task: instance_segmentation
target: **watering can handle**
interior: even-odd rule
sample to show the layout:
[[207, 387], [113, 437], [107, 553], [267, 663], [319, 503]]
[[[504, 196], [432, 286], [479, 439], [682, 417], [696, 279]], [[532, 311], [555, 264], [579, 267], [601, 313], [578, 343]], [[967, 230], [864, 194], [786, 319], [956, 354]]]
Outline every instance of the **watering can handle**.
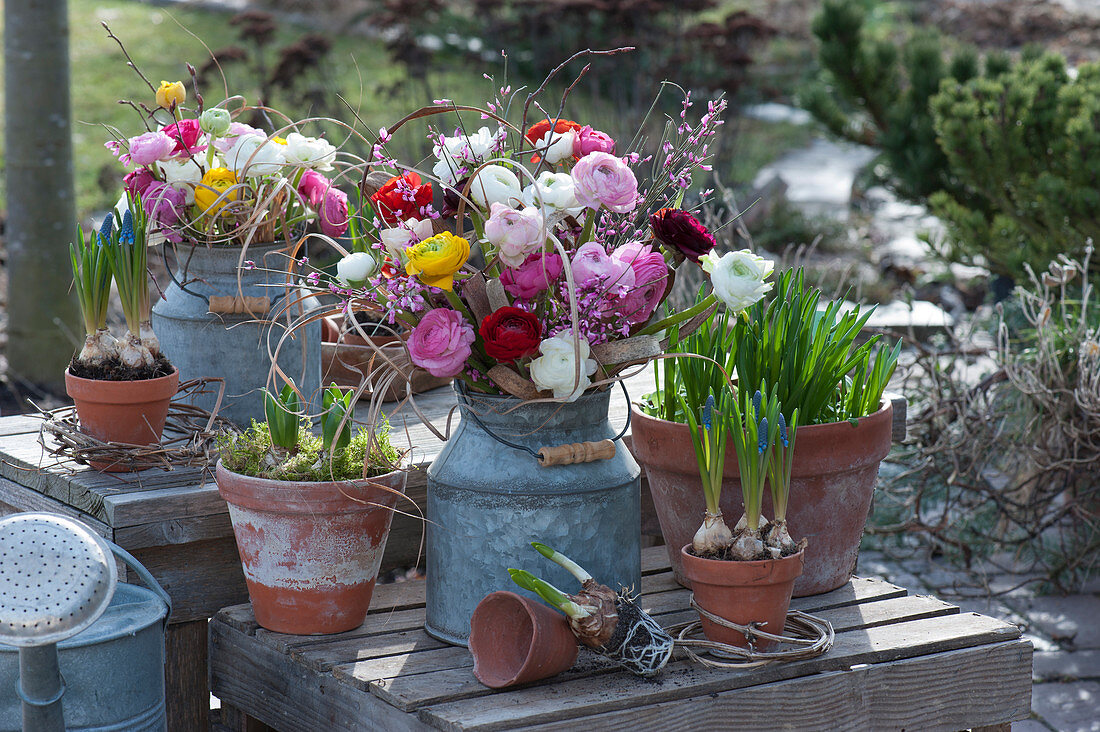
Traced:
[[129, 568], [135, 572], [142, 581], [144, 585], [166, 603], [168, 609], [164, 622], [166, 626], [172, 609], [172, 603], [171, 598], [148, 570], [129, 553], [116, 544], [108, 540], [107, 542], [113, 553], [123, 561]]
[[617, 450], [615, 442], [623, 438], [630, 429], [631, 415], [629, 408], [630, 399], [625, 383], [621, 379], [619, 383], [627, 400], [628, 406], [626, 422], [619, 434], [614, 438], [601, 441], [565, 444], [551, 447], [547, 446], [540, 448], [537, 452], [526, 446], [515, 443], [505, 439], [488, 428], [472, 409], [463, 412], [471, 417], [474, 422], [492, 438], [509, 447], [529, 453], [544, 467], [591, 462], [613, 458]]

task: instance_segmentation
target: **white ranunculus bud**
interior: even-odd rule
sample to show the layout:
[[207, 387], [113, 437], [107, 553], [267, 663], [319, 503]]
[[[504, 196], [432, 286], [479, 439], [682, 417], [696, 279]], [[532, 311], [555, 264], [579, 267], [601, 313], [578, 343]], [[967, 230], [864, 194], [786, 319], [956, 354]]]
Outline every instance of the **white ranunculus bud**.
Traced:
[[521, 196], [521, 190], [519, 180], [515, 173], [500, 165], [487, 165], [472, 180], [469, 193], [472, 199], [483, 209], [487, 211], [494, 202], [512, 206]]
[[434, 235], [432, 219], [424, 219], [410, 218], [397, 227], [382, 229], [379, 233], [380, 239], [391, 259], [403, 266], [409, 260], [404, 249]]
[[535, 182], [524, 189], [522, 196], [525, 204], [529, 206], [541, 206], [544, 215], [550, 220], [567, 216], [578, 216], [585, 208], [577, 201], [573, 179], [568, 173], [555, 173], [551, 171], [543, 171], [537, 178]]
[[215, 107], [204, 110], [199, 119], [200, 128], [204, 132], [213, 137], [218, 138], [226, 136], [229, 132], [232, 120], [229, 110], [219, 107]]
[[355, 252], [344, 257], [337, 264], [337, 271], [336, 278], [343, 286], [355, 289], [363, 287], [368, 279], [373, 275], [377, 268], [377, 262], [371, 254], [364, 252]]
[[273, 174], [279, 172], [286, 161], [284, 152], [285, 146], [267, 138], [256, 135], [240, 135], [233, 147], [226, 154], [226, 165], [239, 175], [243, 175], [247, 177], [259, 177]]
[[[590, 358], [590, 345], [583, 337], [579, 338], [579, 354], [575, 348], [577, 344], [571, 331], [565, 331], [542, 341], [540, 345], [541, 356], [533, 360], [530, 364], [531, 379], [540, 390], [551, 390], [555, 398], [576, 401], [591, 384], [589, 377], [596, 371], [596, 361]], [[576, 361], [578, 354], [580, 361], [580, 371], [578, 380]]]
[[576, 133], [571, 130], [560, 132], [548, 131], [534, 146], [548, 163], [555, 164], [572, 157], [576, 138]]
[[774, 262], [759, 256], [747, 249], [729, 252], [719, 257], [712, 251], [699, 258], [702, 269], [709, 274], [715, 294], [733, 313], [739, 313], [761, 300], [767, 292], [771, 290], [773, 284], [765, 281], [773, 272]]
[[285, 158], [288, 163], [310, 168], [320, 171], [329, 171], [333, 169], [333, 163], [336, 157], [336, 148], [322, 138], [308, 137], [292, 131], [286, 137]]
[[192, 158], [185, 158], [181, 160], [160, 161], [156, 164], [165, 182], [184, 193], [187, 205], [194, 204], [194, 187], [202, 181], [204, 172], [196, 160]]

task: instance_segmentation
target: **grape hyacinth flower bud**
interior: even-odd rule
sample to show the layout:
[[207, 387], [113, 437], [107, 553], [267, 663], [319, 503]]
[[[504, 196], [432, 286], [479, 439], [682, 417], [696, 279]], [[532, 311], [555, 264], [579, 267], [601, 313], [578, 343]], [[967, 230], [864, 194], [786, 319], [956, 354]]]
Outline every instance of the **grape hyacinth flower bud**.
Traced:
[[758, 427], [758, 452], [762, 454], [768, 447], [768, 422], [766, 417], [760, 419]]

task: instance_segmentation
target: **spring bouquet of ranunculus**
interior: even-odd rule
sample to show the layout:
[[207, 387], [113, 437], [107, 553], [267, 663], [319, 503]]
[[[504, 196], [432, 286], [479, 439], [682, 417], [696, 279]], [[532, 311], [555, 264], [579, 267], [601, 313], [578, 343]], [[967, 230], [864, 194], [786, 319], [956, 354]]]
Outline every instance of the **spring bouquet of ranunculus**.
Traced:
[[[156, 105], [132, 104], [140, 113], [147, 131], [128, 137], [114, 129], [115, 137], [106, 144], [127, 170], [124, 180], [127, 193], [143, 200], [150, 239], [220, 245], [293, 240], [313, 221], [326, 236], [342, 236], [348, 227], [348, 197], [332, 184], [337, 148], [322, 138], [301, 134], [305, 122], [294, 122], [272, 109], [247, 107], [238, 96], [210, 107], [197, 92], [194, 106], [189, 106], [183, 82], [164, 82], [150, 91]], [[257, 117], [275, 121], [270, 132], [240, 121]]]
[[[679, 118], [667, 124], [656, 154], [644, 156], [590, 125], [559, 117], [528, 120], [529, 97], [522, 120], [508, 122], [508, 88], [483, 109], [441, 100], [380, 131], [362, 187], [364, 206], [353, 217], [371, 246], [342, 260], [329, 289], [343, 298], [346, 309], [375, 311], [397, 330], [404, 330], [411, 362], [437, 376], [459, 378], [469, 390], [521, 397], [572, 400], [625, 367], [660, 355], [662, 330], [676, 323], [689, 330], [724, 300], [740, 311], [742, 298], [768, 274], [735, 272], [738, 261], [713, 255], [714, 236], [681, 204], [695, 174], [708, 170], [709, 149], [726, 103], [712, 100], [697, 120], [689, 97], [685, 98]], [[434, 160], [418, 171], [386, 155], [386, 144], [399, 126], [423, 118], [456, 120], [456, 127], [428, 127]], [[692, 308], [660, 320], [655, 314], [670, 290], [676, 266], [701, 266], [714, 283], [714, 293]], [[477, 130], [465, 125], [478, 114], [484, 121]], [[311, 282], [326, 287], [316, 272]]]

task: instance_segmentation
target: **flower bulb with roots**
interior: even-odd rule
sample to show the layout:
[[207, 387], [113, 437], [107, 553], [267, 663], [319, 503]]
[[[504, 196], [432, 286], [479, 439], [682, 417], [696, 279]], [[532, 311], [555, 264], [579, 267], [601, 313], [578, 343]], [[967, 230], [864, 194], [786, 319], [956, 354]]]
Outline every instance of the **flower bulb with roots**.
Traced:
[[719, 553], [734, 542], [733, 534], [724, 521], [720, 509], [716, 514], [706, 511], [704, 521], [695, 534], [692, 543], [692, 548], [695, 553], [700, 556]]
[[147, 347], [143, 345], [139, 337], [128, 331], [118, 350], [119, 359], [124, 366], [136, 369], [152, 366], [155, 362], [155, 358]]
[[87, 335], [83, 346], [77, 358], [77, 362], [90, 366], [100, 366], [110, 359], [118, 356], [118, 343], [115, 337], [105, 328], [101, 328], [92, 333]]
[[160, 347], [159, 340], [153, 330], [149, 320], [142, 320], [139, 327], [140, 333], [140, 340], [143, 346], [147, 348], [154, 358], [160, 355]]

